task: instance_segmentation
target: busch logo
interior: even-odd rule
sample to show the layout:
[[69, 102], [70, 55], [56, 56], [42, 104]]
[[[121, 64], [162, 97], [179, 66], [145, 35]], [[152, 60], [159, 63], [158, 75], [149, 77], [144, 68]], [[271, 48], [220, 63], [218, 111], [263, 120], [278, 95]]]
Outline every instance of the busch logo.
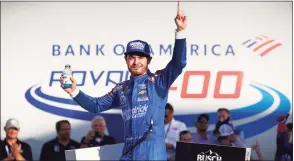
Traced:
[[135, 49], [143, 50], [145, 46], [146, 45], [141, 42], [132, 42], [131, 44], [130, 42], [130, 46], [129, 44], [130, 48]]
[[218, 153], [213, 152], [210, 150], [206, 152], [201, 152], [201, 153], [197, 155], [197, 161], [221, 161], [222, 159], [222, 157], [217, 154]]

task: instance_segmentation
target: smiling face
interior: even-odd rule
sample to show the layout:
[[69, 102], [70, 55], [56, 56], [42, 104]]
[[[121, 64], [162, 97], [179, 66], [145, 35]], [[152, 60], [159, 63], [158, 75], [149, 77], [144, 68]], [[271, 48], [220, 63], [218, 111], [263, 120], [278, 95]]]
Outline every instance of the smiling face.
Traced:
[[57, 133], [58, 137], [62, 140], [66, 140], [70, 139], [71, 133], [71, 128], [70, 124], [69, 124], [65, 122], [63, 123], [61, 123], [59, 131], [57, 131]]
[[151, 60], [151, 58], [149, 57], [147, 57], [140, 53], [136, 53], [128, 55], [125, 57], [128, 69], [132, 76], [139, 76], [143, 75], [147, 72], [148, 68], [148, 65]]
[[19, 130], [16, 128], [12, 128], [14, 127], [10, 128], [5, 128], [6, 136], [7, 139], [17, 139], [18, 137]]

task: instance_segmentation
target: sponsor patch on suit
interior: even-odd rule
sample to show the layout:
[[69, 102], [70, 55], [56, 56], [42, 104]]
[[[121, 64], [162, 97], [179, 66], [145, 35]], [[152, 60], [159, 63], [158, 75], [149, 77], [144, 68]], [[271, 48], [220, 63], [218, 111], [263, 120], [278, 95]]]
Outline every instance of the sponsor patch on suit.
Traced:
[[141, 90], [138, 94], [142, 95], [148, 92], [145, 90]]
[[146, 85], [147, 84], [139, 84], [138, 87], [139, 85], [139, 90], [142, 90], [147, 88]]
[[139, 102], [144, 101], [148, 101], [149, 100], [147, 96], [142, 96], [144, 97], [138, 97], [137, 100]]

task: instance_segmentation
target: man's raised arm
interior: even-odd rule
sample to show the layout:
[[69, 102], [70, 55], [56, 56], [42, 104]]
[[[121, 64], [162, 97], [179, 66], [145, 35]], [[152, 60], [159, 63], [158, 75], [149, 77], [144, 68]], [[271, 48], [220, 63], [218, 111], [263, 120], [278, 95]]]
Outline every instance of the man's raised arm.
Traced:
[[183, 69], [186, 65], [186, 35], [185, 31], [187, 26], [187, 18], [184, 14], [182, 10], [180, 9], [179, 2], [178, 3], [178, 10], [177, 15], [175, 19], [175, 22], [177, 26], [177, 29], [175, 33], [175, 42], [173, 51], [173, 55], [171, 60], [164, 69], [157, 71], [156, 74], [160, 76], [157, 80], [159, 86], [164, 89], [169, 89], [172, 84], [176, 79], [182, 72]]

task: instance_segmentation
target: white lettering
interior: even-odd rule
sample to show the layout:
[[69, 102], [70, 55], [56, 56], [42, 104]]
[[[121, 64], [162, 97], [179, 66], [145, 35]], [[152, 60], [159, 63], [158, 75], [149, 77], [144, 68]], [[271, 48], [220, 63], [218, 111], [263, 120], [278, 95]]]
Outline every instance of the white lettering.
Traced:
[[222, 161], [222, 157], [218, 156], [217, 157], [217, 161]]
[[132, 109], [128, 109], [123, 111], [123, 116], [124, 120], [128, 120], [132, 118], [140, 118], [145, 116], [148, 109], [148, 105], [146, 104], [144, 105], [140, 105]]
[[197, 161], [204, 161], [204, 155], [197, 155]]
[[145, 46], [146, 45], [140, 42], [133, 42], [131, 43], [130, 43], [129, 47], [133, 49], [136, 49], [143, 50]]
[[220, 156], [212, 156], [208, 155], [198, 154], [197, 157], [197, 161], [222, 161], [222, 157]]

